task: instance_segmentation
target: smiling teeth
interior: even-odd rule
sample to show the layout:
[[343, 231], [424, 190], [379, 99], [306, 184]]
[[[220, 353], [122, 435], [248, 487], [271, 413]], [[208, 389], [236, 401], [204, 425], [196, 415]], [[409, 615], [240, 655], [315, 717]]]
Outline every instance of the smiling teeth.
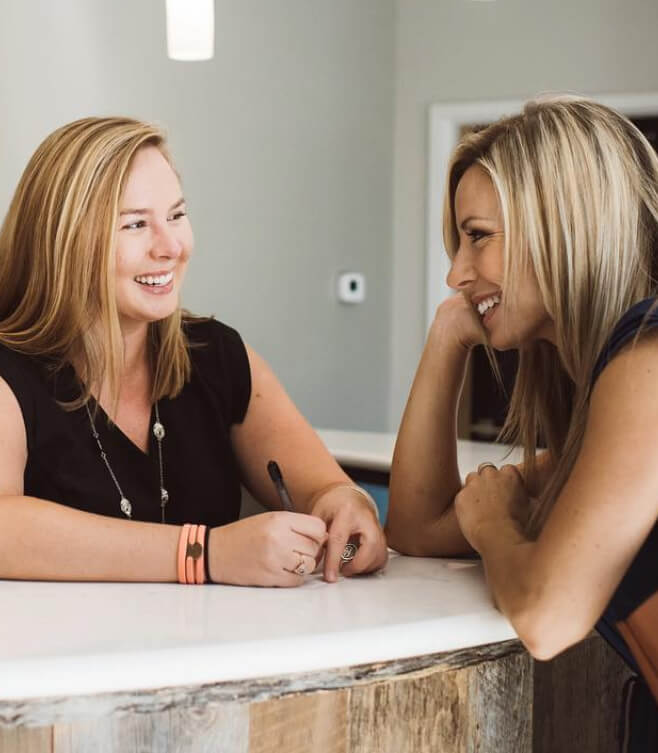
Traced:
[[146, 276], [137, 276], [134, 278], [137, 283], [146, 284], [154, 286], [162, 286], [168, 284], [173, 278], [173, 271], [163, 275], [153, 276], [150, 275]]
[[477, 308], [481, 316], [485, 314], [487, 310], [500, 303], [500, 296], [493, 296], [489, 298], [482, 301], [477, 304]]

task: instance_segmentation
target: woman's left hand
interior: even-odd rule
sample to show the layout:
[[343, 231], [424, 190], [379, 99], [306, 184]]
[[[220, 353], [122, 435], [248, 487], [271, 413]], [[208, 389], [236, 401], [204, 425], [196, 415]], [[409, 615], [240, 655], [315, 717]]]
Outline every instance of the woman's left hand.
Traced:
[[[315, 502], [309, 513], [324, 520], [327, 527], [328, 533], [324, 562], [324, 579], [329, 582], [336, 581], [339, 573], [347, 576], [375, 571], [384, 567], [388, 558], [388, 550], [385, 537], [374, 510], [368, 500], [359, 492], [346, 485], [330, 489]], [[358, 543], [358, 550], [353, 559], [345, 563], [341, 563], [341, 557], [346, 545], [350, 541]]]
[[512, 521], [519, 530], [519, 537], [524, 538], [522, 534], [530, 509], [531, 502], [518, 469], [513, 465], [506, 465], [499, 469], [493, 466], [484, 466], [481, 471], [468, 474], [462, 488], [455, 498], [455, 511], [463, 534], [474, 549], [480, 553], [484, 539], [495, 529]]

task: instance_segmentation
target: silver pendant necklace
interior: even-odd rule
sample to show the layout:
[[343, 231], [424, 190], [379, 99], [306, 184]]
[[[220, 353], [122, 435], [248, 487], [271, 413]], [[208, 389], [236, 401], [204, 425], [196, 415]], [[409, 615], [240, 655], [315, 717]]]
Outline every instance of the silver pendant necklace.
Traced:
[[[165, 429], [160, 420], [159, 411], [159, 405], [157, 400], [154, 405], [156, 419], [153, 425], [152, 430], [157, 441], [159, 468], [161, 522], [165, 524], [165, 509], [169, 499], [169, 495], [164, 485], [164, 481], [162, 447], [162, 441], [165, 436]], [[132, 504], [125, 496], [116, 476], [112, 469], [96, 428], [94, 422], [88, 403], [84, 403], [86, 408], [90, 423], [93, 436], [98, 446], [101, 457], [115, 485], [120, 496], [120, 509], [126, 517], [132, 518]]]

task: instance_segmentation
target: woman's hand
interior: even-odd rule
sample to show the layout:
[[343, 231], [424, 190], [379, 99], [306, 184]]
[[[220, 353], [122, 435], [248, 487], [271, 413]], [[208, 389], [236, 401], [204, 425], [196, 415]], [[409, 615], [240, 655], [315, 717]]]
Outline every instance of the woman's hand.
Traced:
[[530, 501], [520, 473], [514, 465], [505, 465], [500, 469], [490, 466], [483, 467], [481, 471], [468, 474], [463, 487], [455, 498], [455, 511], [463, 534], [473, 548], [480, 553], [483, 542], [492, 531], [511, 520], [519, 530], [519, 540], [526, 540], [522, 533], [530, 508]]
[[[348, 484], [336, 486], [321, 495], [313, 505], [311, 514], [323, 520], [327, 526], [328, 534], [324, 565], [324, 579], [329, 582], [336, 582], [339, 572], [347, 576], [375, 571], [384, 567], [388, 558], [388, 551], [385, 536], [370, 502], [363, 495]], [[348, 541], [356, 542], [359, 547], [354, 559], [341, 565], [341, 556]]]
[[236, 585], [294, 587], [302, 584], [307, 576], [313, 573], [327, 539], [327, 528], [324, 521], [316, 516], [290, 512], [278, 511], [259, 514], [211, 530], [209, 541], [209, 575], [214, 582]]
[[440, 335], [443, 341], [447, 337], [465, 350], [470, 350], [476, 345], [486, 343], [486, 334], [478, 315], [469, 299], [463, 294], [459, 293], [444, 300], [437, 309], [430, 333], [430, 339], [435, 334]]

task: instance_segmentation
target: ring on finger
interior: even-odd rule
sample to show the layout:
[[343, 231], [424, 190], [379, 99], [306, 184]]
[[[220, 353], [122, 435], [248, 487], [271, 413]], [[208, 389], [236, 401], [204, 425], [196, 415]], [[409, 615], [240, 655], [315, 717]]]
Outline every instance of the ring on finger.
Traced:
[[355, 556], [358, 550], [358, 545], [351, 542], [346, 544], [343, 551], [341, 555], [341, 562], [350, 562]]
[[494, 469], [495, 470], [497, 470], [497, 466], [493, 463], [489, 461], [485, 461], [481, 463], [480, 463], [477, 468], [477, 473], [480, 474], [485, 468], [490, 467]]
[[297, 565], [292, 571], [295, 574], [301, 576], [305, 575], [307, 571], [306, 570], [304, 555], [300, 555], [300, 559]]

